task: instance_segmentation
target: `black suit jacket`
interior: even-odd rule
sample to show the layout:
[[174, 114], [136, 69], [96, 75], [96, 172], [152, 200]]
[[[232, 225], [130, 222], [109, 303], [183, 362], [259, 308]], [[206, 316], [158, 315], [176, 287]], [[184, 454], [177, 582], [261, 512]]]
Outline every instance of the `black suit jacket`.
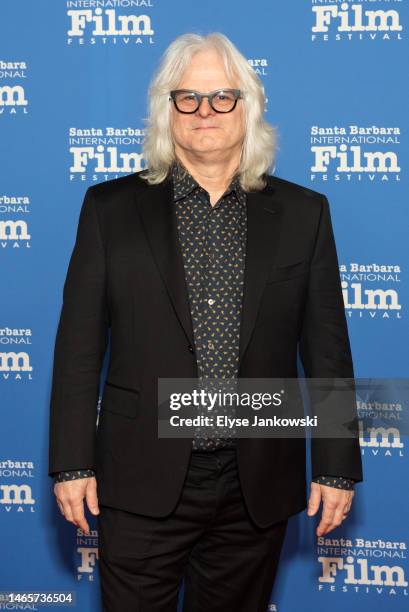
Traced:
[[[194, 378], [198, 376], [193, 335], [170, 179], [151, 187], [136, 173], [89, 187], [85, 195], [63, 292], [63, 303], [56, 338], [50, 408], [49, 474], [63, 470], [94, 468], [97, 474], [97, 490], [100, 503], [134, 512], [162, 518], [173, 511], [181, 491], [191, 452], [191, 439], [169, 439], [157, 437], [157, 378]], [[354, 372], [340, 282], [337, 256], [327, 198], [323, 194], [270, 175], [264, 190], [247, 194], [247, 251], [240, 342], [239, 377], [279, 378], [297, 376], [297, 347], [307, 377], [354, 377]], [[247, 509], [259, 527], [267, 526], [307, 508], [305, 439], [240, 438], [236, 444], [239, 474]], [[358, 437], [333, 440], [313, 439], [311, 452], [312, 476], [327, 474], [363, 480]], [[98, 428], [95, 427], [100, 374], [110, 332], [111, 342], [107, 376], [104, 386]]]

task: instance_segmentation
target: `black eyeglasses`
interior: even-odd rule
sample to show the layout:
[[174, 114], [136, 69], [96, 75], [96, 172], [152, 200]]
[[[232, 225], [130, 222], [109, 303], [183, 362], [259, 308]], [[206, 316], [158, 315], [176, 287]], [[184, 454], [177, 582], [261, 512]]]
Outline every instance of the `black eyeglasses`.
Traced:
[[219, 113], [227, 113], [233, 111], [237, 104], [237, 100], [243, 98], [241, 90], [237, 89], [221, 89], [205, 94], [186, 89], [171, 90], [169, 100], [173, 100], [177, 110], [182, 113], [189, 114], [195, 113], [199, 108], [203, 98], [207, 98], [212, 109]]

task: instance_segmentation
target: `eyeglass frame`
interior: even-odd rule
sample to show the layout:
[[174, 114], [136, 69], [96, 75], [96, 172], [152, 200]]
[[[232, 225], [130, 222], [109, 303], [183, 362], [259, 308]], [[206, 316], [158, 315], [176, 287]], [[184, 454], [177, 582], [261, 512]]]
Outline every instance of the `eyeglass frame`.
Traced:
[[[175, 108], [177, 109], [177, 111], [183, 114], [192, 114], [198, 111], [202, 102], [202, 98], [208, 98], [209, 103], [212, 109], [213, 110], [218, 113], [224, 114], [232, 112], [236, 107], [238, 99], [243, 99], [242, 91], [240, 89], [222, 88], [205, 94], [189, 89], [182, 89], [174, 90], [170, 91], [169, 100], [173, 100]], [[181, 92], [185, 92], [195, 94], [198, 98], [198, 105], [195, 110], [191, 111], [183, 111], [178, 108], [175, 98], [176, 94]], [[214, 97], [221, 92], [231, 92], [235, 95], [235, 99], [233, 107], [227, 111], [223, 111], [217, 110], [213, 107], [212, 102]]]

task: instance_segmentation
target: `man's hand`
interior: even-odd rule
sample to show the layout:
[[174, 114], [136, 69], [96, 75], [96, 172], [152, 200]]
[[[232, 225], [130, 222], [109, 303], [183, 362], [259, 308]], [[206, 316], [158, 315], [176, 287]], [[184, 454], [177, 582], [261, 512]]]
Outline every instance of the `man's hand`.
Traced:
[[323, 501], [323, 508], [321, 520], [316, 531], [316, 536], [321, 536], [326, 534], [340, 525], [347, 516], [350, 510], [354, 494], [353, 490], [338, 489], [333, 487], [311, 482], [311, 490], [309, 500], [307, 513], [309, 517], [315, 515], [319, 508], [321, 500]]
[[54, 493], [56, 497], [57, 503], [63, 516], [69, 521], [81, 528], [89, 536], [89, 526], [85, 518], [83, 499], [85, 498], [90, 512], [95, 515], [99, 514], [96, 477], [87, 477], [56, 483], [54, 486]]

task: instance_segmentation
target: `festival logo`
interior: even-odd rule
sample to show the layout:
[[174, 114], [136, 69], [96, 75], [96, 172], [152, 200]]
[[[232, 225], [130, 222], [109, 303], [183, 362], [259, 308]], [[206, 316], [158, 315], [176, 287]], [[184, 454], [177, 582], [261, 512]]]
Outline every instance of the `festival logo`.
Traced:
[[401, 40], [403, 33], [400, 12], [401, 0], [375, 0], [368, 5], [361, 2], [325, 0], [312, 0], [311, 9], [312, 13], [311, 42], [346, 41], [359, 41], [363, 40], [380, 41]]
[[19, 381], [27, 381], [33, 379], [32, 374], [33, 368], [30, 362], [30, 354], [21, 347], [16, 348], [15, 345], [31, 346], [32, 330], [30, 329], [5, 327], [0, 329], [0, 378], [4, 381], [8, 380]]
[[400, 265], [371, 263], [367, 264], [355, 262], [339, 265], [342, 290], [346, 316], [350, 318], [371, 319], [402, 319], [402, 305], [400, 301], [400, 295], [401, 269]]
[[24, 61], [12, 61], [4, 59], [0, 59], [0, 116], [8, 114], [12, 115], [28, 113], [29, 104], [25, 88], [25, 84], [27, 77], [27, 63]]
[[98, 3], [86, 2], [82, 0], [67, 0], [66, 4], [68, 24], [67, 29], [67, 45], [71, 47], [75, 46], [96, 45], [151, 45], [155, 43], [154, 38], [155, 31], [153, 27], [152, 16], [146, 12], [153, 7], [152, 0], [99, 0]]
[[[363, 421], [359, 421], [360, 443], [362, 454], [368, 452], [375, 456], [389, 456], [396, 455], [403, 457], [404, 442], [401, 438], [400, 430], [394, 422], [390, 427], [380, 426], [363, 427]], [[372, 414], [374, 410], [389, 410], [392, 412], [384, 414], [382, 418], [399, 419], [401, 416], [400, 412], [403, 407], [397, 408], [393, 405], [389, 406], [375, 406], [361, 402], [357, 402], [357, 406], [359, 414], [365, 413], [365, 415]]]
[[[30, 198], [25, 196], [1, 195], [0, 198], [0, 249], [12, 249], [31, 248], [30, 240], [31, 236], [27, 221], [21, 217], [30, 213]], [[10, 215], [16, 216], [18, 218], [10, 218]]]
[[[269, 73], [268, 70], [268, 60], [265, 58], [252, 58], [247, 60], [249, 64], [253, 69], [260, 79], [267, 77]], [[268, 112], [268, 103], [269, 99], [265, 93], [265, 101], [264, 112]]]
[[71, 164], [69, 170], [71, 182], [78, 180], [96, 182], [117, 178], [125, 174], [133, 173], [143, 169], [143, 155], [139, 151], [144, 139], [144, 130], [137, 128], [116, 128], [112, 127], [98, 128], [80, 128], [70, 127], [69, 132], [69, 151], [71, 158]]
[[321, 536], [317, 538], [317, 559], [319, 570], [317, 582], [319, 591], [338, 594], [343, 593], [352, 593], [356, 595], [374, 594], [380, 596], [388, 596], [403, 597], [408, 595], [407, 566], [407, 543], [403, 541], [390, 541], [382, 539], [369, 539], [357, 537], [353, 538]]
[[77, 528], [76, 535], [76, 548], [78, 555], [77, 578], [78, 581], [84, 581], [93, 582], [96, 570], [96, 565], [98, 558], [98, 531], [90, 527], [90, 533], [88, 536], [81, 528]]
[[404, 379], [357, 379], [356, 383], [359, 435], [361, 454], [377, 458], [382, 457], [388, 458], [393, 457], [400, 458], [404, 457], [405, 440], [408, 433], [409, 417], [408, 419], [409, 393], [408, 381]]
[[362, 182], [366, 181], [379, 184], [383, 182], [400, 181], [400, 170], [399, 156], [401, 131], [400, 127], [364, 126], [353, 125], [345, 126], [333, 126], [329, 127], [314, 125], [310, 131], [310, 150], [312, 154], [312, 160], [310, 180], [314, 183], [321, 182]]
[[0, 512], [5, 512], [10, 515], [16, 513], [23, 514], [29, 512], [35, 513], [36, 501], [33, 496], [31, 483], [27, 482], [35, 477], [34, 470], [34, 465], [33, 461], [4, 459], [0, 461]]

